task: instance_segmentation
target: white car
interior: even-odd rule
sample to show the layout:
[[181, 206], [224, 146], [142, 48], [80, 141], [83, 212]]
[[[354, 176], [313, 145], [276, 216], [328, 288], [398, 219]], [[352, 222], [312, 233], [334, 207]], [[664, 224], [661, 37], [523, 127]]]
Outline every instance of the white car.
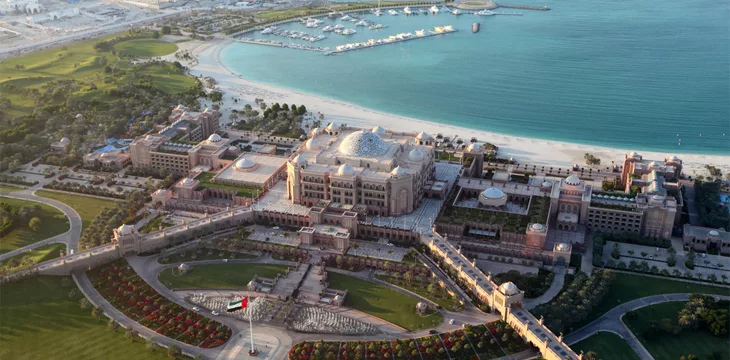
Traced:
[[278, 226], [274, 226], [273, 228], [274, 230], [278, 230], [281, 228]]
[[454, 319], [450, 319], [449, 324], [453, 325], [455, 322], [455, 320]]
[[211, 314], [216, 316], [220, 315], [220, 313], [216, 311], [211, 311]]
[[226, 263], [228, 262], [228, 259], [223, 259], [223, 262]]
[[192, 309], [197, 312], [200, 312], [200, 308], [198, 307], [193, 307]]

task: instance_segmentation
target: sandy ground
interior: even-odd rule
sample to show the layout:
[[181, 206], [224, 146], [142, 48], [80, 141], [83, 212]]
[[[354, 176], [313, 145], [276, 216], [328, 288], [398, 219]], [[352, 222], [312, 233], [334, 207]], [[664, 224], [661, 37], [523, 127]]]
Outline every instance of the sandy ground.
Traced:
[[[379, 112], [334, 100], [306, 94], [287, 89], [246, 80], [245, 74], [236, 74], [222, 64], [219, 58], [220, 52], [230, 41], [218, 39], [212, 41], [183, 43], [199, 61], [191, 70], [192, 75], [210, 76], [216, 80], [218, 88], [224, 92], [224, 101], [221, 106], [222, 121], [227, 123], [231, 108], [241, 109], [245, 103], [254, 104], [254, 98], [263, 98], [268, 104], [273, 102], [303, 104], [318, 118], [320, 112], [326, 115], [323, 123], [332, 122], [366, 128], [378, 125], [394, 131], [424, 131], [431, 134], [441, 133], [445, 136], [458, 136], [469, 139], [474, 135], [481, 142], [489, 142], [499, 146], [501, 157], [512, 157], [518, 162], [538, 165], [569, 166], [576, 163], [584, 164], [583, 154], [588, 152], [601, 159], [604, 167], [612, 162], [621, 163], [626, 152], [637, 150], [647, 159], [662, 160], [670, 154], [647, 151], [639, 149], [620, 149], [510, 136], [436, 123]], [[685, 174], [692, 175], [705, 173], [704, 165], [708, 164], [718, 166], [725, 173], [730, 172], [730, 154], [725, 156], [694, 154], [677, 154], [684, 162]], [[233, 104], [232, 97], [238, 98], [240, 102]]]

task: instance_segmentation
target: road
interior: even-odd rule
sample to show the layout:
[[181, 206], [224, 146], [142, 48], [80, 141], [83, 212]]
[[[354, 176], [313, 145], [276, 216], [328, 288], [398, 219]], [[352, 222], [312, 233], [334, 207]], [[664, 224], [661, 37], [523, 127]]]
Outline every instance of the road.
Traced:
[[564, 283], [566, 273], [567, 269], [561, 266], [556, 266], [554, 272], [554, 277], [552, 282], [548, 290], [543, 294], [537, 298], [533, 298], [525, 299], [524, 303], [526, 308], [530, 310], [542, 304], [544, 304], [552, 300], [562, 290]]
[[[647, 306], [669, 302], [682, 301], [687, 301], [692, 294], [688, 293], [680, 293], [678, 294], [673, 294], [655, 295], [629, 301], [610, 310], [599, 318], [582, 328], [567, 335], [564, 340], [567, 344], [572, 345], [584, 339], [601, 331], [613, 332], [623, 338], [639, 357], [643, 360], [653, 358], [640, 342], [622, 321], [622, 317], [628, 310], [635, 310]], [[730, 299], [730, 296], [711, 295], [718, 299]]]

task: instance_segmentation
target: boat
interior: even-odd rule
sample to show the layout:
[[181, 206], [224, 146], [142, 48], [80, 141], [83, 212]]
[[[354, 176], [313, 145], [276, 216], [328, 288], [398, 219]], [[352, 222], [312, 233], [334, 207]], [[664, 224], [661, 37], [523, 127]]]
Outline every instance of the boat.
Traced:
[[429, 11], [435, 14], [437, 14], [439, 12], [439, 8], [435, 5], [433, 5], [433, 6], [429, 8]]
[[423, 14], [427, 14], [428, 12], [427, 10], [423, 8], [419, 8], [418, 11], [419, 13]]
[[458, 9], [454, 9], [453, 11], [452, 9], [452, 13], [453, 15], [457, 15], [457, 16], [462, 14], [462, 11]]
[[362, 20], [360, 21], [355, 25], [358, 26], [368, 26], [368, 22], [366, 20]]
[[453, 26], [449, 25], [447, 25], [443, 27], [443, 30], [447, 32], [454, 31]]
[[338, 34], [342, 34], [343, 31], [342, 28], [336, 28], [334, 31], [334, 33]]
[[492, 16], [496, 14], [495, 12], [485, 9], [474, 13], [477, 15], [482, 16]]
[[337, 24], [332, 28], [335, 30], [340, 30], [344, 29], [344, 26], [341, 24]]
[[404, 7], [403, 11], [405, 15], [411, 15], [412, 13], [411, 9], [407, 6], [405, 7]]
[[356, 30], [348, 28], [342, 31], [342, 35], [351, 35], [356, 33]]
[[394, 10], [390, 9], [392, 10], [388, 10], [388, 14], [392, 16], [397, 16], [398, 14], [398, 12]]
[[329, 32], [334, 30], [334, 28], [332, 26], [328, 25], [323, 28], [322, 29], [323, 32]]
[[449, 13], [451, 12], [451, 9], [450, 9], [444, 5], [445, 6], [442, 6], [440, 10], [444, 12]]
[[379, 10], [375, 10], [374, 15], [379, 17], [382, 16], [382, 12], [378, 9]]
[[444, 28], [440, 26], [436, 26], [436, 28], [435, 26], [433, 32], [439, 34], [437, 33], [442, 33], [444, 32]]
[[417, 37], [420, 37], [425, 36], [425, 30], [423, 29], [419, 30], [415, 30], [417, 31], [415, 32]]
[[346, 15], [341, 18], [339, 19], [342, 21], [349, 21], [353, 18], [348, 15]]
[[274, 29], [270, 28], [272, 27], [268, 27], [263, 30], [262, 30], [261, 34], [270, 34], [272, 33]]
[[374, 24], [376, 25], [372, 25], [368, 27], [369, 29], [374, 30], [382, 29], [385, 27], [381, 24]]

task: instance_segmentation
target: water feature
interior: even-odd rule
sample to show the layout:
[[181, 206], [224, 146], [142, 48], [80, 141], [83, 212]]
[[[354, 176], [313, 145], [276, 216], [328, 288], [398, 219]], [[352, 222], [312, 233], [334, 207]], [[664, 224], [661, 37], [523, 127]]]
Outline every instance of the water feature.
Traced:
[[[343, 36], [293, 23], [278, 27], [329, 36], [313, 45], [330, 47], [356, 41], [364, 41], [441, 25], [452, 25], [460, 31], [450, 35], [349, 52], [335, 56], [325, 56], [321, 53], [246, 44], [233, 44], [222, 51], [222, 62], [249, 79], [307, 92], [386, 112], [437, 122], [521, 136], [645, 150], [718, 154], [730, 154], [730, 88], [730, 34], [727, 30], [730, 8], [727, 3], [702, 0], [671, 2], [648, 0], [617, 3], [582, 0], [566, 0], [548, 3], [552, 11], [522, 11], [524, 16], [429, 15], [411, 16], [364, 16], [367, 20], [389, 26], [381, 30], [372, 30], [344, 21], [345, 27], [357, 30], [357, 35]], [[252, 33], [248, 36], [305, 44], [309, 42]], [[475, 34], [470, 31], [472, 22], [481, 23], [481, 31]], [[325, 19], [323, 26], [341, 22]], [[523, 2], [541, 6], [547, 3]]]

